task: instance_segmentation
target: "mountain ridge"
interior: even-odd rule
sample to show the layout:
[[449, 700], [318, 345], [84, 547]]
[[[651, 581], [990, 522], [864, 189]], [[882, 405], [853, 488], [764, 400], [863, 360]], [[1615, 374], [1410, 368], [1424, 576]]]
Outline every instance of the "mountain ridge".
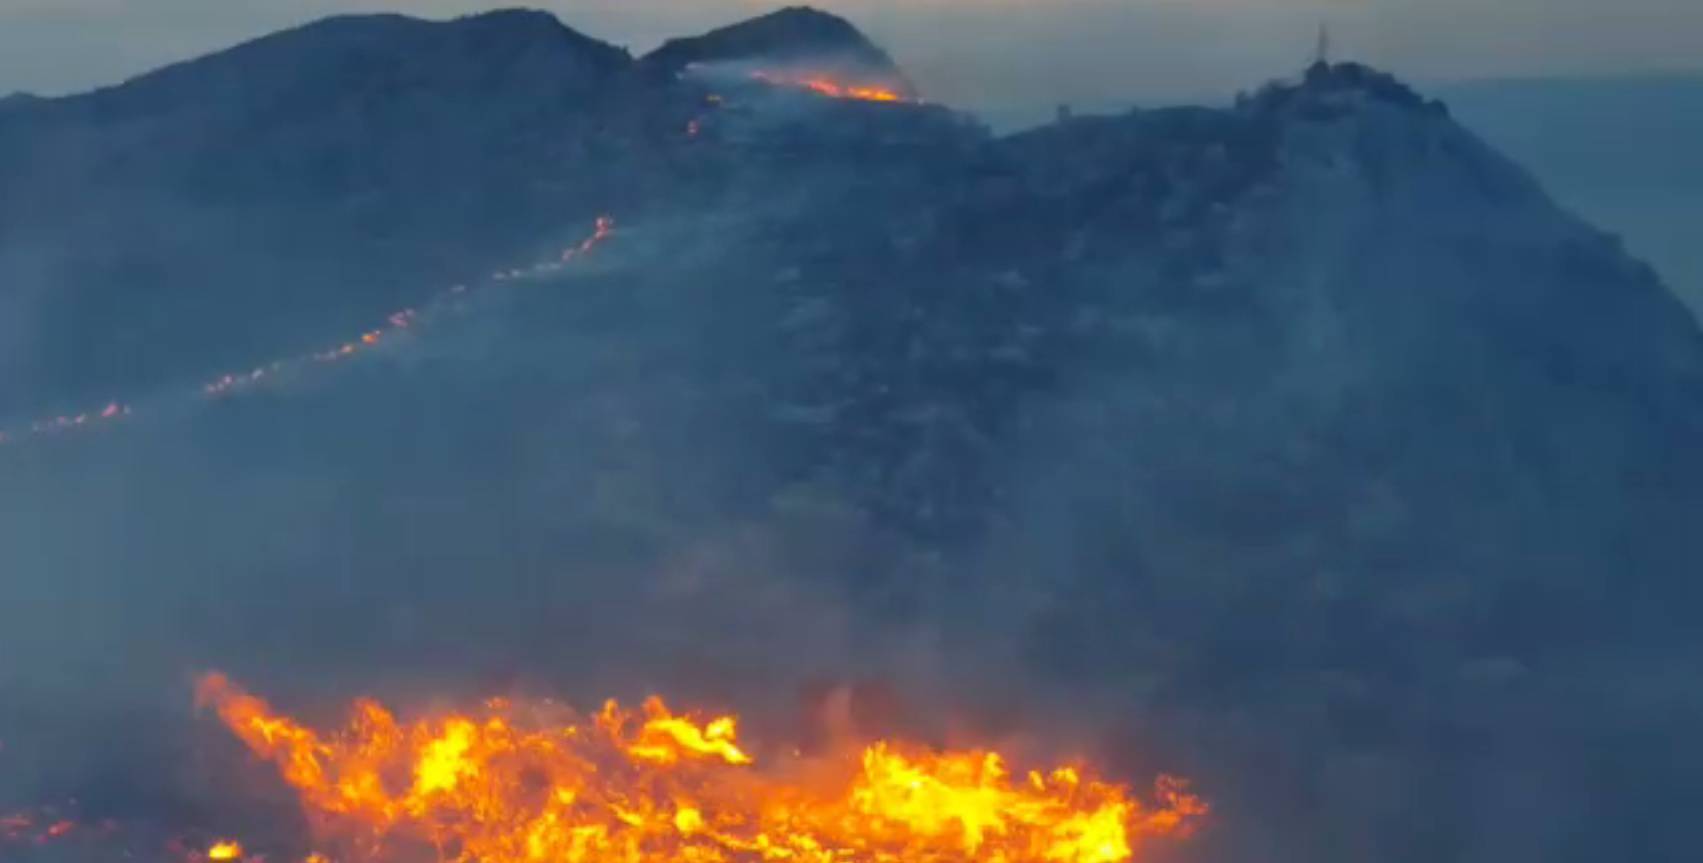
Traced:
[[[243, 42], [230, 48], [166, 66], [111, 86], [45, 101], [63, 105], [128, 99], [148, 100], [153, 93], [169, 93], [182, 83], [211, 78], [237, 78], [249, 89], [283, 70], [286, 81], [305, 77], [297, 70], [319, 66], [367, 66], [372, 73], [405, 66], [413, 74], [449, 59], [449, 52], [475, 52], [473, 59], [482, 60], [557, 46], [583, 56], [586, 67], [606, 73], [631, 60], [627, 52], [572, 30], [548, 12], [509, 8], [436, 22], [391, 12], [332, 16]], [[267, 98], [268, 92], [244, 92], [250, 98]]]
[[801, 61], [813, 71], [831, 70], [846, 78], [888, 82], [907, 98], [916, 98], [916, 90], [889, 55], [845, 19], [807, 6], [793, 6], [693, 37], [670, 39], [639, 62], [661, 76], [677, 75], [696, 64], [759, 62], [784, 65]]

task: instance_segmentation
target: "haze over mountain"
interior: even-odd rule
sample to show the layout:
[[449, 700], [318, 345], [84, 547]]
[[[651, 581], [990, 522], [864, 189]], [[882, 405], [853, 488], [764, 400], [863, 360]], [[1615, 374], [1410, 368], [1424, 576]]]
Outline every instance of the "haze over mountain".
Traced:
[[1674, 290], [1698, 315], [1703, 312], [1703, 233], [1694, 214], [1703, 211], [1703, 172], [1698, 169], [1696, 153], [1703, 151], [1703, 73], [1613, 77], [1492, 80], [1454, 84], [1441, 91], [1464, 121], [1534, 172], [1565, 206], [1624, 237], [1632, 253], [1650, 261]]
[[[1464, 124], [1533, 173], [1564, 208], [1622, 237], [1633, 255], [1652, 264], [1669, 287], [1697, 314], [1703, 313], [1703, 246], [1694, 214], [1703, 209], [1703, 171], [1697, 170], [1693, 156], [1703, 145], [1703, 73], [1462, 80], [1457, 73], [1431, 86]], [[992, 98], [976, 112], [997, 130], [1013, 132], [1052, 121], [1058, 100], [1027, 104]], [[1121, 111], [1153, 100], [1120, 93], [1116, 98], [1075, 104], [1076, 110]]]
[[[842, 20], [796, 8], [634, 57], [535, 12], [502, 12], [436, 24], [388, 15], [328, 19], [88, 94], [0, 106], [0, 416], [20, 419], [117, 398], [137, 409], [125, 422], [0, 447], [0, 655], [38, 658], [0, 667], [0, 739], [28, 741], [3, 795], [74, 794], [101, 815], [179, 819], [243, 805], [208, 789], [210, 756], [175, 687], [186, 670], [224, 666], [291, 698], [337, 700], [356, 691], [459, 693], [514, 679], [592, 697], [654, 687], [776, 709], [813, 676], [890, 679], [932, 715], [962, 708], [994, 735], [1045, 726], [1140, 776], [1162, 769], [1194, 777], [1218, 809], [1184, 860], [1690, 860], [1703, 646], [1692, 620], [1703, 553], [1703, 332], [1653, 270], [1555, 203], [1526, 172], [1395, 78], [1355, 64], [1324, 64], [1230, 104], [1075, 117], [1003, 138], [945, 106], [916, 101], [887, 54]], [[203, 404], [200, 386], [217, 375], [328, 347], [456, 283], [475, 287], [381, 350]], [[608, 240], [545, 277], [494, 281], [490, 274], [557, 255], [607, 213], [618, 221]], [[829, 99], [798, 76], [814, 69], [895, 100]]]

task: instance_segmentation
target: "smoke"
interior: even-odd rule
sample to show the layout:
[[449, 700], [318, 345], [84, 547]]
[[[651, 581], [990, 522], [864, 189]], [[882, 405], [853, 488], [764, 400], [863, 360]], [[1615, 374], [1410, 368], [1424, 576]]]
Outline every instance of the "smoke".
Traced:
[[[35, 374], [33, 358], [38, 355], [40, 347], [36, 340], [40, 287], [44, 282], [39, 273], [40, 267], [29, 254], [19, 251], [8, 251], [0, 260], [0, 277], [8, 286], [8, 290], [0, 293], [0, 380], [23, 382], [32, 379]], [[23, 409], [26, 392], [0, 397], [0, 414]]]
[[[224, 669], [312, 713], [367, 693], [415, 706], [519, 691], [586, 703], [664, 693], [679, 701], [733, 706], [787, 732], [811, 683], [876, 678], [930, 700], [943, 665], [928, 629], [884, 624], [857, 613], [842, 594], [876, 532], [831, 503], [751, 497], [772, 480], [768, 457], [710, 393], [698, 391], [674, 344], [688, 320], [655, 315], [654, 303], [679, 301], [677, 269], [649, 279], [630, 270], [669, 247], [676, 259], [703, 255], [639, 228], [618, 234], [595, 262], [456, 301], [456, 314], [434, 306], [414, 331], [344, 362], [315, 366], [213, 399], [148, 398], [126, 423], [0, 449], [0, 547], [7, 548], [0, 611], [0, 714], [0, 807], [78, 799], [84, 818], [157, 819], [171, 824], [241, 818], [243, 803], [207, 793], [233, 765], [228, 742], [191, 712], [186, 683], [204, 669]], [[160, 391], [197, 392], [188, 380]]]

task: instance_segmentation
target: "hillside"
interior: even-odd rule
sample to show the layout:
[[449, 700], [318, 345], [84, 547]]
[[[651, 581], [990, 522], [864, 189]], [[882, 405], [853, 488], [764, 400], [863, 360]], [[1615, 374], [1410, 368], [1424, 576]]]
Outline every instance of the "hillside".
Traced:
[[0, 348], [0, 367], [18, 368], [24, 385], [0, 394], [0, 412], [59, 398], [120, 390], [296, 348], [317, 328], [360, 328], [410, 300], [423, 282], [472, 278], [495, 261], [533, 253], [548, 236], [541, 226], [583, 222], [643, 195], [642, 165], [647, 134], [624, 125], [673, 122], [666, 105], [651, 110], [625, 53], [572, 32], [545, 14], [512, 12], [434, 24], [392, 15], [336, 18], [259, 40], [93, 93], [26, 104], [0, 115], [0, 203], [0, 282], [39, 326], [37, 343]]

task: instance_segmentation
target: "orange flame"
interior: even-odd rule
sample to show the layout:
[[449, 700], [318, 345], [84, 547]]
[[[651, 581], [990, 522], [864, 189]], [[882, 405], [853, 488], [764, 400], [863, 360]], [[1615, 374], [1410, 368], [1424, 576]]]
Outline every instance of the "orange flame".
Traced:
[[[243, 391], [276, 376], [290, 366], [309, 360], [316, 363], [332, 363], [347, 359], [376, 348], [388, 338], [413, 328], [420, 321], [421, 313], [414, 308], [406, 308], [388, 315], [383, 325], [307, 357], [290, 360], [278, 360], [245, 373], [226, 374], [202, 386], [202, 395], [211, 398], [219, 398]], [[493, 273], [492, 280], [499, 282], [546, 275], [558, 271], [578, 257], [588, 254], [612, 236], [615, 225], [613, 217], [601, 216], [596, 219], [592, 233], [578, 243], [565, 249], [557, 260]], [[456, 285], [442, 292], [438, 299], [460, 296], [467, 291], [466, 285]]]
[[[407, 308], [389, 315], [384, 324], [328, 349], [308, 355], [274, 360], [246, 371], [224, 374], [200, 386], [199, 393], [203, 398], [218, 399], [235, 395], [277, 378], [289, 369], [314, 363], [337, 362], [376, 348], [388, 337], [414, 326], [421, 316], [414, 308]], [[116, 399], [96, 410], [39, 419], [20, 429], [12, 431], [0, 429], [0, 447], [120, 422], [132, 416], [132, 406]], [[492, 281], [542, 277], [561, 271], [576, 258], [589, 254], [613, 235], [616, 223], [612, 217], [602, 216], [596, 219], [592, 233], [583, 240], [563, 251], [558, 259], [493, 274]], [[467, 293], [467, 285], [456, 285], [438, 293], [434, 300], [446, 300]]]
[[544, 709], [520, 710], [507, 701], [492, 701], [480, 715], [455, 715], [403, 724], [375, 701], [358, 700], [346, 730], [323, 735], [279, 713], [215, 673], [198, 685], [198, 696], [253, 753], [273, 762], [286, 782], [296, 790], [321, 839], [366, 858], [409, 844], [429, 843], [447, 863], [644, 863], [648, 861], [850, 863], [881, 861], [1043, 863], [1121, 863], [1132, 858], [1141, 839], [1187, 834], [1207, 808], [1175, 779], [1160, 780], [1155, 808], [1084, 770], [1065, 768], [1014, 776], [1001, 755], [988, 751], [937, 752], [898, 742], [880, 742], [842, 756], [761, 765], [737, 737], [737, 719], [676, 714], [655, 697], [634, 714], [612, 701], [591, 718], [563, 715], [552, 722]]
[[206, 851], [206, 860], [211, 861], [233, 861], [241, 859], [244, 853], [242, 845], [238, 842], [226, 840], [215, 843]]
[[846, 83], [822, 74], [798, 74], [759, 70], [751, 73], [751, 78], [770, 85], [805, 89], [830, 98], [878, 102], [903, 102], [912, 101], [894, 89], [874, 85]]

